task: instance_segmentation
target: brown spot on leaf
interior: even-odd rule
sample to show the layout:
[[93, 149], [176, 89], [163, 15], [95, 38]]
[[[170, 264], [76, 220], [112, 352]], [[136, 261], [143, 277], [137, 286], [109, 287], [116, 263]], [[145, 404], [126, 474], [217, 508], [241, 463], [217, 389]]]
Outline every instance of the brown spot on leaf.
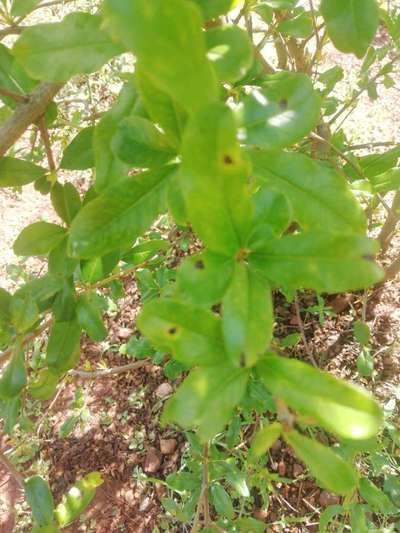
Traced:
[[288, 103], [287, 99], [284, 98], [279, 101], [279, 106], [281, 110], [286, 110], [288, 107]]
[[199, 260], [195, 262], [195, 268], [201, 270], [203, 270], [205, 267], [204, 262], [201, 260]]

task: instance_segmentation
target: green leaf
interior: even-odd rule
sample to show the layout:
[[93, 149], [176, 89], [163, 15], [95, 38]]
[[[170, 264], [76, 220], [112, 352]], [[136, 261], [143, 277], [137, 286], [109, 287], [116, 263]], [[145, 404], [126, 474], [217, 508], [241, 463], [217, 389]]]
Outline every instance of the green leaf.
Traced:
[[[149, 0], [137, 0], [131, 3], [124, 0], [106, 0], [103, 10], [106, 24], [114, 36], [135, 53], [142, 68], [156, 87], [178, 101], [187, 112], [192, 112], [217, 99], [218, 92], [216, 78], [211, 65], [206, 58], [205, 38], [202, 29], [202, 18], [199, 10], [193, 3], [186, 0], [153, 0], [150, 4]], [[190, 61], [188, 61], [187, 51], [190, 45]]]
[[205, 21], [215, 18], [226, 13], [235, 7], [237, 0], [192, 0], [197, 4], [201, 10]]
[[330, 448], [328, 448], [316, 441], [308, 438], [293, 430], [292, 431], [284, 433], [284, 437], [287, 442], [294, 450], [296, 454], [309, 468], [312, 474], [322, 486], [334, 492], [344, 495], [348, 495], [356, 488], [358, 480], [357, 475], [351, 466], [347, 463]]
[[[192, 117], [185, 131], [182, 149], [182, 166], [179, 176], [189, 218], [196, 232], [212, 252], [233, 256], [245, 243], [250, 230], [252, 219], [252, 208], [247, 181], [249, 170], [248, 162], [242, 154], [236, 135], [236, 125], [232, 111], [224, 105], [219, 103], [210, 105]], [[204, 205], [207, 205], [207, 217], [204, 212]]]
[[160, 212], [164, 209], [166, 189], [170, 176], [175, 172], [176, 166], [168, 166], [149, 172], [144, 172], [136, 176], [122, 179], [115, 184], [109, 187], [98, 197], [84, 206], [75, 218], [71, 227], [69, 239], [69, 249], [72, 256], [88, 259], [92, 257], [102, 256], [109, 252], [128, 246], [150, 226]]
[[72, 368], [79, 359], [79, 350], [81, 330], [80, 326], [77, 321], [73, 320], [65, 322], [55, 322], [51, 329], [47, 347], [46, 362], [50, 368], [58, 372], [64, 372]]
[[12, 431], [16, 424], [17, 424], [21, 409], [21, 400], [19, 395], [11, 400], [4, 401], [0, 401], [0, 415], [4, 421], [4, 433], [11, 435]]
[[77, 190], [73, 185], [74, 184], [68, 182], [63, 185], [57, 182], [54, 185], [51, 190], [51, 198], [52, 204], [56, 212], [59, 216], [68, 226], [71, 225], [72, 221], [81, 208], [81, 202], [79, 194]]
[[76, 310], [76, 293], [74, 284], [73, 280], [69, 279], [64, 281], [62, 288], [54, 300], [52, 304], [52, 310], [55, 321], [59, 322], [63, 322], [71, 320], [75, 318]]
[[20, 294], [16, 293], [13, 297], [10, 304], [10, 309], [11, 321], [18, 332], [22, 333], [29, 330], [39, 318], [39, 310], [35, 300], [32, 297], [29, 291], [27, 291]]
[[394, 505], [386, 494], [368, 479], [364, 477], [361, 477], [359, 485], [359, 492], [362, 497], [369, 505], [375, 513], [381, 513], [387, 515], [394, 514], [398, 512], [398, 508]]
[[358, 372], [361, 376], [366, 377], [372, 377], [374, 370], [374, 359], [371, 353], [371, 349], [367, 347], [363, 347], [358, 356], [356, 363]]
[[284, 195], [271, 189], [270, 187], [262, 185], [253, 197], [253, 202], [255, 209], [253, 223], [253, 229], [249, 238], [249, 244], [251, 248], [256, 247], [256, 243], [265, 239], [265, 235], [268, 234], [279, 236], [286, 230], [293, 219], [292, 210], [288, 201]]
[[345, 53], [354, 53], [358, 58], [362, 58], [365, 54], [375, 35], [379, 24], [379, 10], [376, 0], [322, 0], [320, 9], [326, 23], [328, 34], [336, 48]]
[[[0, 43], [0, 86], [13, 92], [21, 95], [25, 95], [31, 92], [32, 89], [37, 85], [37, 81], [31, 79], [25, 71], [12, 55], [7, 47]], [[6, 96], [1, 96], [1, 99], [9, 108], [14, 109], [17, 105], [14, 99]]]
[[205, 442], [221, 431], [228, 422], [233, 413], [234, 408], [240, 401], [245, 392], [249, 373], [247, 369], [232, 368], [225, 363], [221, 365], [194, 369], [179, 388], [173, 397], [168, 400], [164, 413], [164, 422], [175, 422], [185, 428], [197, 426], [200, 439]]
[[144, 118], [135, 116], [123, 119], [117, 128], [112, 140], [112, 149], [115, 155], [122, 161], [136, 168], [150, 168], [163, 165], [174, 157], [174, 152], [169, 145], [166, 138], [153, 123]]
[[67, 240], [65, 239], [57, 246], [50, 252], [48, 259], [48, 270], [51, 275], [64, 278], [65, 277], [69, 277], [73, 275], [75, 270], [78, 265], [78, 260], [71, 258], [67, 255]]
[[262, 429], [258, 431], [252, 443], [251, 449], [251, 453], [258, 457], [266, 453], [269, 449], [279, 437], [282, 431], [282, 426], [279, 422], [275, 422], [266, 426]]
[[259, 179], [260, 183], [283, 193], [290, 201], [293, 211], [293, 217], [304, 229], [309, 230], [319, 227], [328, 232], [349, 233], [366, 233], [366, 217], [360, 204], [351, 191], [344, 177], [335, 170], [316, 162], [303, 154], [291, 153], [268, 153], [259, 151], [252, 153], [252, 159], [254, 166], [254, 175]]
[[278, 24], [278, 31], [286, 36], [295, 38], [304, 39], [308, 37], [313, 31], [313, 26], [311, 14], [312, 13], [302, 10], [294, 15], [294, 16], [283, 21]]
[[207, 56], [213, 65], [220, 81], [225, 82], [233, 83], [242, 79], [250, 68], [253, 62], [253, 49], [250, 41], [247, 32], [236, 26], [225, 26], [209, 29], [206, 33], [206, 39], [208, 51]]
[[52, 525], [54, 520], [54, 503], [53, 496], [48, 483], [40, 476], [31, 476], [25, 483], [25, 492], [26, 498], [31, 508], [35, 520], [38, 524], [40, 526]]
[[22, 230], [14, 243], [13, 248], [15, 254], [22, 256], [35, 256], [44, 255], [48, 253], [58, 245], [65, 238], [65, 229], [55, 224], [45, 222], [41, 222], [33, 223]]
[[49, 400], [55, 395], [60, 378], [58, 374], [53, 373], [49, 368], [43, 368], [37, 373], [33, 379], [29, 382], [28, 387], [28, 392], [31, 397], [35, 399], [42, 400]]
[[169, 299], [156, 299], [146, 304], [137, 320], [137, 324], [142, 333], [158, 348], [174, 354], [177, 360], [188, 365], [215, 365], [224, 358], [224, 350], [221, 329], [221, 320], [210, 311]]
[[9, 293], [4, 289], [0, 287], [0, 320], [8, 321], [10, 318], [10, 309], [12, 298], [11, 294]]
[[303, 362], [273, 355], [269, 355], [257, 365], [260, 376], [268, 390], [275, 396], [282, 399], [286, 403], [301, 414], [311, 417], [327, 430], [331, 431], [344, 438], [358, 440], [367, 439], [375, 435], [380, 429], [382, 422], [382, 411], [374, 399], [362, 389], [338, 379], [327, 373], [314, 368]]
[[385, 194], [391, 191], [395, 191], [400, 190], [400, 169], [394, 169], [380, 175], [369, 178], [369, 182], [373, 185], [372, 186], [373, 193]]
[[51, 82], [59, 82], [66, 81], [76, 74], [88, 74], [97, 70], [112, 57], [120, 54], [123, 50], [111, 41], [106, 32], [100, 29], [102, 21], [100, 16], [77, 12], [67, 15], [60, 23], [38, 24], [24, 30], [14, 46], [13, 54], [26, 70], [33, 78]]
[[210, 488], [210, 496], [211, 502], [218, 514], [231, 520], [233, 519], [235, 514], [232, 502], [230, 497], [226, 491], [221, 484], [217, 483], [213, 483]]
[[25, 358], [23, 350], [19, 343], [14, 346], [12, 358], [5, 369], [0, 379], [0, 398], [3, 400], [10, 400], [18, 396], [25, 387], [27, 382], [27, 378], [25, 364]]
[[376, 242], [363, 237], [312, 232], [286, 236], [280, 239], [271, 239], [250, 255], [251, 267], [258, 271], [271, 281], [290, 289], [309, 288], [321, 292], [333, 293], [359, 289], [373, 285], [383, 279], [382, 271], [375, 263], [373, 259], [377, 249]]
[[283, 72], [269, 76], [260, 88], [255, 88], [246, 96], [242, 99], [241, 103], [237, 106], [236, 113], [239, 125], [239, 136], [243, 144], [269, 150], [274, 150], [290, 146], [304, 138], [318, 123], [320, 116], [320, 102], [318, 94], [314, 91], [312, 81], [307, 75], [300, 73]]
[[72, 433], [79, 422], [80, 421], [80, 417], [76, 415], [70, 415], [61, 426], [59, 430], [59, 435], [61, 439], [63, 439], [67, 437]]
[[366, 513], [363, 506], [358, 504], [352, 504], [350, 507], [350, 522], [351, 530], [358, 533], [368, 533], [368, 529], [366, 518]]
[[328, 528], [329, 524], [333, 519], [335, 517], [344, 514], [344, 509], [342, 505], [330, 505], [321, 513], [320, 518], [319, 529], [319, 533], [328, 533]]
[[14, 17], [19, 17], [24, 16], [28, 14], [39, 4], [40, 0], [13, 0], [11, 10], [11, 15]]
[[194, 305], [198, 305], [210, 307], [214, 304], [221, 302], [224, 294], [229, 284], [232, 277], [234, 264], [233, 260], [221, 255], [206, 251], [186, 258], [179, 269], [177, 276], [177, 287], [182, 293], [185, 299]]
[[255, 519], [251, 517], [243, 517], [235, 521], [235, 525], [239, 528], [240, 533], [264, 533], [266, 530], [266, 523]]
[[369, 327], [365, 322], [358, 320], [356, 322], [355, 320], [353, 327], [355, 339], [362, 345], [365, 346], [369, 345], [371, 332]]
[[95, 130], [95, 126], [91, 126], [82, 129], [73, 139], [64, 151], [62, 161], [61, 159], [60, 168], [67, 170], [83, 170], [91, 168], [95, 166], [93, 146], [93, 138]]
[[9, 157], [2, 157], [0, 160], [0, 187], [20, 187], [44, 177], [46, 173], [45, 169], [30, 162]]
[[262, 0], [262, 4], [268, 5], [270, 7], [274, 9], [291, 9], [295, 7], [295, 6], [298, 2], [298, 0]]
[[95, 496], [97, 487], [98, 487], [104, 482], [99, 472], [92, 472], [77, 482], [74, 486], [70, 488], [67, 494], [63, 496], [61, 503], [57, 507], [55, 511], [56, 518], [60, 527], [65, 527], [72, 523], [88, 506]]
[[224, 338], [227, 352], [233, 364], [251, 366], [257, 362], [259, 356], [267, 350], [272, 335], [273, 323], [274, 322], [271, 292], [267, 284], [251, 271], [245, 263], [236, 262], [232, 281], [223, 299], [223, 313], [222, 317]]
[[160, 125], [167, 137], [170, 144], [175, 148], [179, 146], [186, 119], [186, 115], [177, 102], [171, 98], [168, 94], [158, 89], [146, 73], [145, 69], [142, 69], [140, 63], [135, 67], [135, 79], [141, 99], [145, 108], [153, 122]]
[[81, 295], [77, 304], [77, 316], [79, 324], [86, 332], [93, 341], [98, 342], [102, 341], [108, 335], [102, 319], [102, 312], [104, 308], [104, 301], [102, 297], [93, 292]]
[[109, 185], [127, 175], [129, 168], [125, 163], [116, 158], [111, 148], [111, 142], [120, 121], [131, 113], [137, 100], [137, 92], [131, 80], [123, 86], [115, 104], [103, 116], [96, 126], [92, 141], [93, 145], [94, 159], [96, 170], [96, 175], [95, 188], [99, 193]]
[[[396, 147], [381, 154], [370, 154], [359, 159], [359, 163], [362, 169], [363, 174], [368, 178], [372, 178], [380, 175], [392, 169], [397, 165], [400, 155], [400, 147], [396, 145]], [[346, 172], [348, 169], [347, 164], [346, 166]]]

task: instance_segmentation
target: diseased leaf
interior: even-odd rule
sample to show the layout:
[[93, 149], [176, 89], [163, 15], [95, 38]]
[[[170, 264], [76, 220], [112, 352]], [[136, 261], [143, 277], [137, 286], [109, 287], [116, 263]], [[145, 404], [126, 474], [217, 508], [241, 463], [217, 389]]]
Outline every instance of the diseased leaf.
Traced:
[[177, 276], [177, 286], [185, 299], [194, 305], [201, 305], [210, 308], [213, 304], [220, 303], [232, 277], [234, 264], [233, 260], [221, 255], [215, 254], [211, 252], [205, 252], [186, 258], [179, 269]]
[[254, 174], [263, 185], [283, 193], [289, 200], [293, 210], [293, 217], [304, 229], [309, 230], [319, 227], [327, 232], [350, 233], [365, 233], [367, 224], [366, 217], [360, 204], [351, 191], [344, 177], [333, 169], [316, 162], [304, 154], [282, 152], [273, 154], [260, 151], [251, 152]]
[[318, 94], [314, 91], [312, 82], [308, 75], [300, 73], [284, 72], [268, 76], [261, 87], [253, 89], [248, 95], [244, 97], [235, 110], [239, 125], [239, 136], [242, 143], [249, 146], [253, 146], [267, 150], [275, 150], [290, 146], [301, 140], [317, 125], [320, 115], [320, 102]]
[[30, 162], [9, 157], [2, 157], [0, 160], [0, 187], [20, 187], [44, 177], [46, 173], [45, 169]]
[[173, 397], [169, 399], [166, 405], [163, 417], [166, 422], [175, 422], [185, 428], [197, 426], [200, 439], [205, 442], [221, 431], [228, 422], [233, 413], [234, 408], [240, 401], [245, 392], [250, 370], [229, 367], [226, 362], [221, 365], [195, 369], [190, 373]]
[[93, 148], [93, 138], [95, 129], [94, 125], [81, 130], [74, 138], [64, 151], [60, 166], [62, 169], [69, 170], [83, 170], [91, 168], [95, 166]]
[[330, 448], [324, 446], [315, 440], [305, 437], [296, 431], [284, 432], [284, 437], [287, 442], [294, 450], [296, 454], [309, 468], [311, 472], [322, 485], [329, 490], [344, 495], [348, 495], [356, 488], [358, 480], [356, 473], [351, 466], [347, 463]]
[[168, 166], [149, 172], [144, 172], [135, 176], [119, 180], [116, 184], [109, 187], [99, 196], [84, 206], [75, 218], [71, 226], [69, 241], [69, 249], [72, 256], [87, 259], [104, 255], [112, 251], [128, 246], [149, 227], [160, 212], [164, 209], [166, 189], [170, 177], [176, 170], [176, 166]]
[[60, 82], [65, 81], [77, 74], [88, 74], [97, 70], [112, 57], [120, 54], [123, 50], [111, 40], [105, 31], [100, 28], [102, 21], [100, 16], [77, 12], [67, 15], [60, 23], [38, 24], [24, 30], [14, 46], [13, 54], [30, 75], [35, 79], [52, 82]]
[[22, 256], [35, 256], [44, 255], [48, 253], [58, 245], [65, 238], [65, 229], [55, 224], [45, 222], [41, 222], [33, 223], [22, 230], [14, 243], [13, 248], [15, 254]]
[[345, 53], [354, 53], [357, 57], [362, 58], [365, 54], [374, 37], [378, 27], [379, 21], [379, 9], [376, 0], [322, 0], [320, 9], [326, 23], [328, 34], [337, 49]]
[[333, 293], [359, 289], [373, 285], [383, 279], [382, 271], [373, 260], [377, 249], [376, 243], [366, 238], [357, 236], [335, 235], [315, 232], [285, 236], [280, 239], [270, 239], [265, 243], [260, 245], [250, 256], [251, 267], [271, 281], [290, 289], [308, 288], [323, 292]]
[[327, 373], [314, 368], [303, 362], [273, 355], [269, 355], [259, 363], [257, 367], [260, 375], [266, 387], [275, 397], [280, 398], [291, 407], [300, 413], [310, 417], [318, 422], [324, 428], [335, 433], [344, 438], [361, 440], [370, 438], [379, 431], [382, 421], [382, 411], [376, 402], [367, 392], [350, 384], [338, 379]]
[[172, 353], [177, 360], [189, 366], [198, 365], [215, 365], [225, 358], [221, 327], [221, 321], [210, 311], [169, 299], [156, 299], [146, 304], [138, 318], [137, 323], [140, 330], [158, 348]]
[[[232, 111], [223, 104], [212, 104], [193, 116], [186, 129], [182, 149], [182, 165], [179, 175], [188, 215], [194, 229], [211, 251], [224, 255], [233, 256], [245, 243], [250, 230], [253, 215], [247, 181], [249, 170], [248, 163], [241, 152], [236, 136], [236, 127]], [[204, 213], [204, 205], [207, 205], [207, 217]]]
[[[190, 113], [217, 99], [217, 83], [212, 67], [206, 58], [205, 38], [202, 29], [202, 18], [199, 10], [193, 3], [186, 0], [151, 0], [137, 0], [131, 3], [124, 0], [106, 0], [103, 10], [106, 24], [114, 36], [136, 55], [142, 68], [150, 80], [161, 90], [179, 102]], [[190, 60], [188, 60], [187, 52], [190, 46]]]

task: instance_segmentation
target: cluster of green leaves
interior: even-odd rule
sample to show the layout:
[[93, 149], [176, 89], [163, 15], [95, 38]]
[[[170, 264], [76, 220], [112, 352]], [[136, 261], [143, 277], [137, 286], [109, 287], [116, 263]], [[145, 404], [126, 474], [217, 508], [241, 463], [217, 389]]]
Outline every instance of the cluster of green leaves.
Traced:
[[[330, 94], [343, 73], [336, 67], [320, 75], [317, 87], [307, 72], [282, 71], [271, 73], [257, 52], [249, 34], [236, 24], [223, 24], [220, 18], [238, 5], [233, 0], [105, 0], [100, 14], [72, 13], [59, 23], [35, 25], [23, 31], [11, 50], [0, 46], [0, 85], [18, 94], [26, 94], [40, 81], [63, 82], [78, 74], [91, 74], [112, 58], [126, 52], [136, 56], [134, 75], [127, 77], [117, 100], [96, 125], [81, 130], [64, 151], [59, 168], [66, 170], [95, 169], [93, 183], [82, 199], [72, 182], [61, 183], [41, 165], [9, 156], [0, 159], [0, 187], [32, 184], [49, 197], [61, 223], [37, 222], [24, 229], [13, 244], [16, 255], [48, 257], [48, 273], [23, 285], [14, 295], [0, 291], [1, 342], [12, 347], [12, 356], [0, 379], [0, 400], [7, 431], [13, 430], [25, 393], [41, 401], [52, 397], [61, 378], [79, 362], [82, 331], [97, 343], [108, 335], [102, 320], [105, 301], [95, 290], [120, 268], [138, 267], [155, 252], [164, 250], [165, 242], [137, 243], [161, 214], [167, 211], [177, 224], [191, 227], [204, 246], [200, 253], [184, 259], [167, 291], [155, 290], [157, 297], [146, 301], [137, 322], [140, 330], [158, 351], [171, 354], [172, 360], [190, 373], [165, 407], [164, 421], [197, 430], [200, 441], [205, 443], [223, 431], [238, 407], [243, 407], [254, 379], [263, 384], [264, 393], [273, 397], [277, 421], [263, 428], [252, 443], [254, 456], [262, 455], [281, 435], [324, 487], [349, 497], [359, 486], [359, 479], [350, 462], [305, 434], [315, 424], [343, 439], [364, 440], [375, 436], [382, 423], [380, 407], [366, 392], [298, 361], [287, 359], [271, 352], [274, 320], [272, 290], [280, 289], [290, 296], [302, 288], [329, 293], [362, 289], [382, 280], [382, 270], [373, 262], [378, 245], [366, 236], [368, 220], [354, 191], [387, 192], [398, 186], [398, 147], [382, 156], [348, 157], [345, 166], [335, 157], [309, 142], [308, 134], [322, 129], [339, 104]], [[334, 45], [343, 52], [365, 57], [360, 90], [370, 86], [369, 69], [381, 56], [370, 46], [381, 15], [375, 0], [323, 0], [318, 13], [298, 6], [295, 0], [262, 0], [245, 3], [242, 12], [248, 17], [258, 15], [272, 32], [295, 44], [310, 40], [316, 15], [320, 16]], [[46, 313], [53, 316], [44, 362], [28, 376], [25, 351], [26, 335], [35, 331]], [[338, 151], [348, 143], [340, 131], [331, 140]], [[212, 490], [218, 511], [224, 497], [217, 484]], [[392, 38], [398, 38], [394, 21], [385, 14]], [[15, 101], [2, 95], [5, 106], [15, 107]], [[391, 69], [386, 65], [380, 74], [387, 77]], [[55, 120], [51, 105], [46, 120]], [[149, 286], [149, 276], [142, 271], [142, 280]], [[15, 1], [14, 16], [21, 11]]]

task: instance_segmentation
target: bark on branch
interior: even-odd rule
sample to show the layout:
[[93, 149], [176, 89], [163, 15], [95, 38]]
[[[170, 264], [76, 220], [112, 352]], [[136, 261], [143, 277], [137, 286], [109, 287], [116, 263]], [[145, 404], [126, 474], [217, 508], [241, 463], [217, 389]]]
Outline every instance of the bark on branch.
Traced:
[[30, 125], [38, 120], [45, 112], [48, 106], [64, 84], [58, 83], [42, 83], [29, 95], [29, 100], [25, 103], [21, 103], [16, 109], [12, 116], [1, 125], [0, 130], [0, 157], [4, 155], [23, 134]]

